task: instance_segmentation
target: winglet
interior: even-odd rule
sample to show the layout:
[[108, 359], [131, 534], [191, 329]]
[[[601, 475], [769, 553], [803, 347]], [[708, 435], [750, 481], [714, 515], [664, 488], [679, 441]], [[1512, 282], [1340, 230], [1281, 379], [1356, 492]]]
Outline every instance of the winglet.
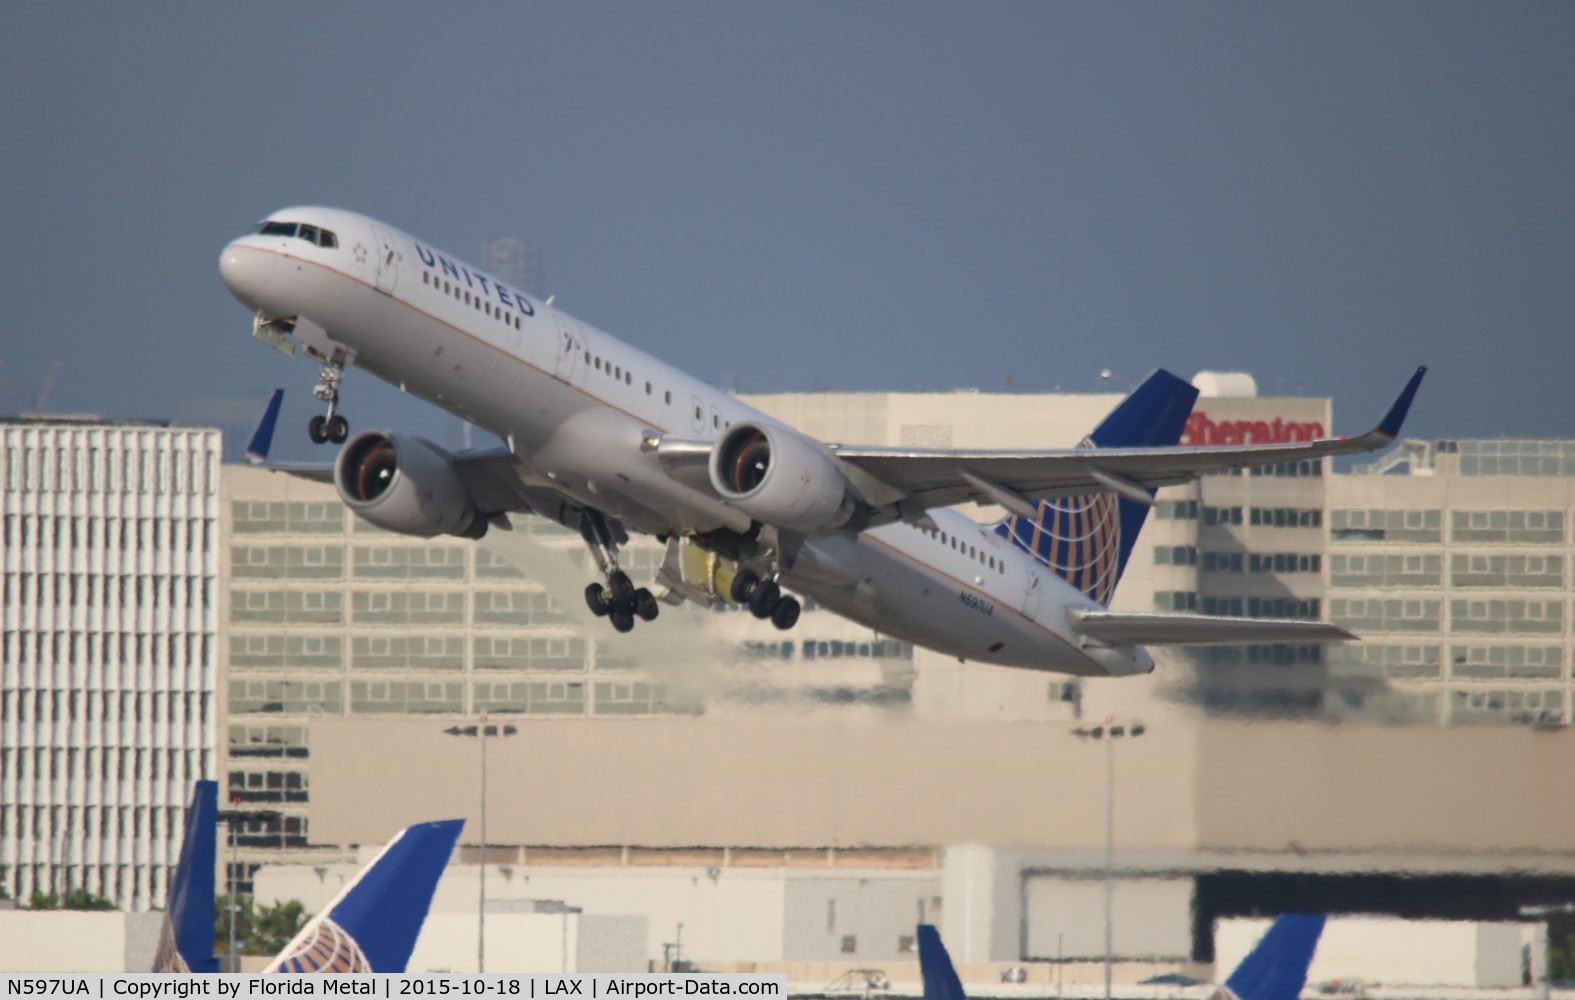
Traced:
[[1419, 366], [1400, 394], [1374, 430], [1374, 433], [1392, 441], [1398, 436], [1410, 407], [1427, 370], [1426, 366]]
[[254, 464], [261, 464], [267, 461], [272, 438], [282, 402], [283, 388], [276, 388], [273, 393], [249, 441], [246, 452], [247, 459]]
[[917, 928], [917, 948], [920, 962], [924, 1000], [967, 1000], [957, 973], [935, 927], [929, 924], [919, 924]]

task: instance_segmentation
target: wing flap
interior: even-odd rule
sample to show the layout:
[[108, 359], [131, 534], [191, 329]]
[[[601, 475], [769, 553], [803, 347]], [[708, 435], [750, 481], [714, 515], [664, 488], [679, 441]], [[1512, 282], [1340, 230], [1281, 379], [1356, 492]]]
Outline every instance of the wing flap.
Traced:
[[1336, 642], [1357, 639], [1354, 634], [1332, 623], [1313, 620], [1289, 620], [1180, 614], [1074, 610], [1069, 612], [1075, 629], [1086, 638], [1115, 645], [1178, 645], [1224, 643], [1314, 642]]

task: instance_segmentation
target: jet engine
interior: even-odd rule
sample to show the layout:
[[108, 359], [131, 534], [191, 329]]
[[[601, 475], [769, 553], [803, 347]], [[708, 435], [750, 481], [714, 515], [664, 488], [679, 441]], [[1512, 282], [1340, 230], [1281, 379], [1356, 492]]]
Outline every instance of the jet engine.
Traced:
[[794, 530], [809, 531], [842, 526], [851, 518], [855, 506], [847, 491], [847, 482], [832, 457], [816, 443], [783, 428], [765, 424], [740, 423], [729, 430], [712, 450], [709, 471], [712, 487], [731, 504], [759, 522]]
[[480, 538], [488, 524], [474, 506], [448, 452], [421, 438], [369, 429], [356, 435], [341, 449], [334, 470], [335, 485], [343, 502], [360, 517], [385, 530], [428, 538], [443, 534]]

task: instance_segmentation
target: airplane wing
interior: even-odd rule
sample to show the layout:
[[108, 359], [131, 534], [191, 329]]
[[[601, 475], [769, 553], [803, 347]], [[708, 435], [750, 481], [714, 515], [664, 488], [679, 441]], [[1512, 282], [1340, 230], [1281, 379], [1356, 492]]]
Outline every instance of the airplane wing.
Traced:
[[[477, 508], [488, 516], [513, 512], [537, 512], [551, 516], [550, 510], [555, 505], [569, 502], [544, 484], [535, 486], [525, 483], [520, 476], [522, 466], [506, 446], [486, 449], [465, 452], [452, 456], [454, 467], [464, 483], [468, 495]], [[249, 441], [245, 456], [252, 466], [316, 482], [334, 483], [335, 462], [313, 463], [281, 462], [270, 460], [269, 453], [284, 391], [275, 389]]]
[[1331, 623], [1313, 620], [1287, 620], [1161, 613], [1071, 610], [1069, 614], [1076, 631], [1090, 639], [1114, 645], [1191, 645], [1220, 643], [1333, 642], [1357, 639], [1354, 634]]
[[837, 458], [861, 470], [899, 494], [902, 508], [914, 511], [969, 502], [997, 504], [1024, 517], [1034, 517], [1036, 501], [1108, 491], [1145, 504], [1152, 504], [1152, 489], [1184, 483], [1213, 471], [1374, 451], [1396, 439], [1427, 368], [1419, 367], [1381, 420], [1369, 432], [1350, 439], [1342, 436], [1311, 441], [1261, 445], [1139, 448], [1079, 448], [1048, 451], [935, 450], [834, 445], [831, 449]]

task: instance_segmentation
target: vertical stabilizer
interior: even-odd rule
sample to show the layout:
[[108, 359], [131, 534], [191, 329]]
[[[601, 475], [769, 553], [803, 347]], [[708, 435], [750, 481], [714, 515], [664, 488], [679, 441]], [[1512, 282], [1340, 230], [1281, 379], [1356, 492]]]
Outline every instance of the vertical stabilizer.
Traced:
[[213, 955], [215, 928], [215, 886], [217, 819], [217, 782], [204, 780], [195, 783], [191, 802], [186, 812], [182, 846], [177, 868], [171, 879], [164, 918], [152, 972], [217, 973], [219, 960]]
[[404, 972], [428, 910], [436, 885], [452, 853], [464, 821], [450, 820], [412, 825], [396, 835], [372, 862], [270, 963], [265, 972], [293, 973]]
[[1224, 990], [1239, 1000], [1296, 1000], [1304, 988], [1309, 967], [1326, 919], [1324, 915], [1284, 914], [1274, 921], [1257, 945], [1241, 962], [1225, 983]]
[[[1082, 593], [1103, 605], [1108, 605], [1146, 517], [1149, 506], [1109, 491], [1040, 501], [1035, 519], [1011, 514], [996, 527], [994, 532], [1030, 553]], [[1179, 441], [1198, 393], [1192, 385], [1160, 368], [1128, 395], [1080, 445], [1094, 452], [1102, 448], [1147, 448], [1175, 446]], [[1097, 454], [1090, 454], [1090, 465], [1097, 468]]]
[[246, 455], [249, 461], [255, 464], [266, 462], [271, 446], [272, 439], [279, 414], [284, 392], [283, 388], [276, 388], [271, 396], [248, 444]]
[[967, 1000], [959, 978], [935, 926], [921, 923], [917, 928], [917, 945], [922, 975], [924, 1000]]

